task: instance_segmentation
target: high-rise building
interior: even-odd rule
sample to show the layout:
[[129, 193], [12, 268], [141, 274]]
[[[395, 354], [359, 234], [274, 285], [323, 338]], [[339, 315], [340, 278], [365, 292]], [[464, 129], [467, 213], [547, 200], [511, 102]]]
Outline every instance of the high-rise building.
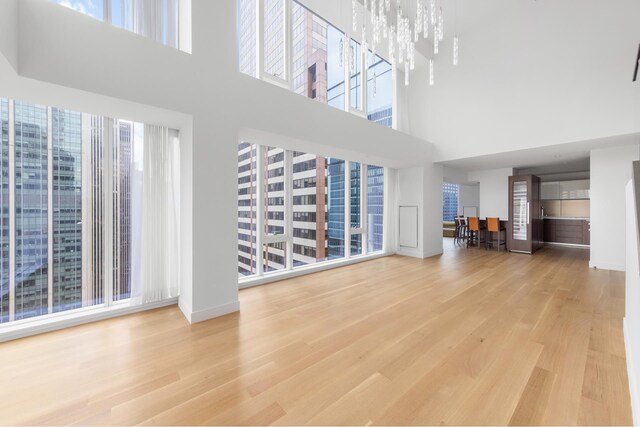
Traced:
[[117, 273], [113, 276], [113, 300], [129, 299], [131, 292], [131, 238], [132, 234], [131, 195], [133, 123], [125, 121], [116, 121], [114, 132], [114, 145], [113, 202], [114, 215], [113, 238], [113, 255], [114, 269]]
[[383, 107], [371, 112], [367, 115], [369, 120], [390, 128], [392, 127], [393, 119], [393, 110], [391, 106], [387, 107]]
[[[294, 151], [292, 161], [293, 231], [292, 266], [298, 266], [343, 257], [345, 253], [345, 161]], [[295, 1], [292, 4], [292, 84], [295, 92], [311, 99], [343, 109], [345, 96], [345, 71], [339, 55], [340, 45], [345, 42], [343, 33]], [[265, 147], [264, 171], [256, 171], [257, 146], [241, 142], [238, 153], [239, 217], [238, 231], [239, 275], [247, 275], [256, 273], [256, 248], [257, 174], [263, 172], [265, 185], [265, 230], [266, 234], [283, 234], [285, 221], [284, 194], [284, 149]], [[264, 2], [265, 12], [264, 53], [265, 70], [270, 74], [275, 70], [284, 70], [284, 42], [281, 0], [268, 0]], [[238, 6], [239, 67], [242, 72], [256, 77], [256, 1], [240, 0]], [[264, 271], [282, 270], [287, 266], [285, 243], [264, 245]], [[359, 221], [354, 212], [360, 212], [360, 179], [358, 166], [351, 172], [352, 188], [351, 205], [352, 219]], [[379, 214], [371, 218], [376, 222], [369, 237], [370, 250], [382, 250], [382, 206]], [[391, 106], [372, 113], [369, 118], [391, 128]], [[362, 243], [360, 235], [352, 237], [351, 254], [362, 254]], [[354, 79], [360, 79], [360, 66]], [[384, 203], [381, 197], [376, 202]]]
[[384, 181], [385, 179], [383, 167], [369, 165], [367, 172], [367, 211], [368, 219], [367, 223], [368, 227], [368, 252], [382, 251], [384, 247]]
[[263, 24], [264, 32], [264, 49], [263, 54], [264, 72], [269, 75], [278, 78], [285, 79], [285, 61], [286, 57], [285, 38], [285, 0], [264, 0], [263, 4], [264, 10], [264, 20]]
[[9, 321], [10, 287], [10, 245], [9, 210], [10, 209], [9, 200], [9, 100], [0, 98], [0, 208], [0, 323]]
[[14, 285], [15, 291], [14, 319], [18, 320], [48, 313], [50, 300], [49, 283], [50, 266], [48, 257], [49, 229], [49, 175], [48, 148], [49, 132], [47, 107], [15, 101], [14, 106], [15, 187], [15, 205], [10, 208], [15, 210], [15, 248], [9, 248], [15, 251]]
[[[106, 197], [112, 197], [113, 241], [113, 300], [129, 299], [131, 292], [132, 196], [131, 185], [133, 138], [133, 123], [5, 99], [0, 99], [1, 160], [0, 189], [0, 322], [19, 320], [104, 303]], [[113, 171], [112, 193], [108, 196], [104, 178], [107, 156], [111, 156]], [[10, 171], [9, 160], [12, 155], [15, 159], [14, 166]], [[112, 144], [105, 144], [105, 138], [112, 138]], [[107, 146], [112, 147], [112, 153], [107, 153]]]
[[453, 221], [458, 214], [458, 209], [459, 187], [457, 184], [447, 183], [443, 183], [443, 221]]
[[241, 72], [257, 78], [256, 61], [256, 56], [255, 56], [257, 44], [256, 23], [256, 4], [255, 0], [239, 0], [238, 5], [238, 11], [239, 63], [239, 69]]
[[54, 313], [82, 307], [82, 237], [83, 233], [82, 210], [82, 114], [53, 108], [51, 112], [52, 132], [52, 159], [53, 163], [52, 204], [53, 211], [52, 220], [53, 245], [52, 294], [53, 300], [52, 305]]

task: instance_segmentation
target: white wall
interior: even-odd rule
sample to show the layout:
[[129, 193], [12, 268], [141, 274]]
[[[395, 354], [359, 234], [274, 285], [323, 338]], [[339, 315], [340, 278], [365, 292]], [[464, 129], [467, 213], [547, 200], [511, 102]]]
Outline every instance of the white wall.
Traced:
[[591, 253], [590, 266], [605, 269], [625, 271], [625, 238], [626, 234], [625, 217], [626, 208], [625, 187], [632, 176], [632, 161], [640, 159], [640, 145], [593, 150], [591, 154]]
[[420, 167], [402, 169], [398, 171], [398, 206], [418, 206], [418, 248], [397, 247], [397, 252], [402, 255], [423, 258], [424, 250], [424, 242], [422, 237], [424, 234], [424, 194], [423, 190], [424, 172], [424, 168]]
[[18, 64], [17, 38], [18, 22], [18, 0], [3, 0], [2, 5], [2, 13], [0, 13], [0, 56], [4, 56], [14, 70], [17, 68]]
[[508, 219], [508, 193], [509, 187], [508, 182], [508, 178], [513, 175], [513, 168], [498, 169], [469, 172], [469, 181], [475, 182], [479, 182], [479, 204], [480, 208], [479, 213], [479, 217], [498, 217], [501, 219]]
[[[436, 160], [448, 160], [635, 133], [640, 132], [640, 85], [631, 83], [633, 64], [640, 38], [640, 2], [636, 0], [590, 0], [536, 1], [485, 0], [456, 2], [457, 11], [455, 20], [448, 12], [444, 41], [436, 61], [435, 85], [428, 88], [425, 98], [428, 110], [415, 110], [427, 123], [428, 134], [425, 138], [434, 144], [438, 150]], [[453, 67], [451, 33], [455, 27], [458, 33], [460, 58], [458, 67]]]
[[[181, 289], [180, 307], [192, 322], [237, 310], [238, 306], [236, 254], [237, 238], [237, 141], [242, 137], [258, 142], [395, 168], [430, 165], [429, 143], [402, 133], [388, 129], [351, 114], [331, 108], [283, 89], [241, 74], [237, 71], [236, 18], [236, 0], [192, 0], [193, 26], [192, 55], [173, 49], [54, 4], [47, 0], [22, 0], [17, 3], [18, 39], [0, 41], [1, 53], [10, 57], [12, 44], [18, 45], [17, 63], [20, 74], [0, 60], [0, 96], [173, 127], [181, 130], [182, 182], [181, 198], [182, 220]], [[3, 0], [0, 16], [12, 11]]]
[[625, 278], [625, 308], [624, 331], [627, 367], [629, 382], [634, 425], [639, 425], [640, 421], [640, 375], [640, 277], [638, 227], [636, 210], [638, 205], [635, 197], [633, 180], [626, 185], [626, 264], [627, 268]]
[[463, 215], [464, 211], [463, 210], [466, 205], [470, 207], [474, 206], [480, 208], [480, 185], [467, 185], [463, 184], [459, 186], [459, 194], [458, 213]]
[[414, 249], [410, 248], [398, 247], [397, 252], [402, 255], [423, 258], [439, 255], [443, 252], [442, 239], [442, 166], [434, 164], [424, 167], [406, 168], [398, 171], [399, 188], [398, 195], [398, 206], [418, 206], [418, 247]]
[[436, 164], [432, 164], [424, 168], [423, 194], [424, 206], [424, 217], [423, 242], [424, 240], [423, 255], [424, 258], [441, 254], [443, 251], [442, 230], [443, 196], [442, 198], [443, 166]]

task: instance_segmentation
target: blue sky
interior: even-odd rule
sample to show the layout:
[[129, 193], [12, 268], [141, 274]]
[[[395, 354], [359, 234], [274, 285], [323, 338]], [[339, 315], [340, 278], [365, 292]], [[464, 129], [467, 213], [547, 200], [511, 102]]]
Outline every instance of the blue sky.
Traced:
[[53, 0], [57, 3], [64, 6], [94, 17], [99, 19], [103, 19], [103, 0]]

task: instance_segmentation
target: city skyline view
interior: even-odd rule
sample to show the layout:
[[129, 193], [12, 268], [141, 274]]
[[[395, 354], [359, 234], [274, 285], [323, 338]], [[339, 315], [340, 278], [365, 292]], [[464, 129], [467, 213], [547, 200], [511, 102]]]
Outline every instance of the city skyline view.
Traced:
[[[112, 224], [113, 253], [112, 300], [128, 299], [131, 294], [132, 177], [134, 164], [134, 147], [136, 126], [139, 137], [141, 130], [133, 122], [109, 119], [93, 115], [7, 99], [0, 99], [0, 126], [2, 133], [2, 168], [0, 177], [0, 243], [2, 251], [0, 266], [0, 323], [9, 322], [105, 303], [105, 250], [107, 206], [113, 205]], [[105, 178], [106, 158], [110, 154], [113, 164], [112, 196], [107, 195]], [[106, 144], [106, 138], [112, 138], [111, 144]], [[106, 152], [109, 145], [113, 151]]]
[[[263, 66], [265, 74], [281, 80], [286, 78], [285, 71], [287, 66], [291, 66], [291, 89], [299, 94], [339, 109], [352, 109], [364, 113], [369, 120], [391, 128], [393, 124], [393, 83], [391, 63], [369, 50], [366, 61], [366, 85], [361, 84], [364, 77], [360, 43], [352, 39], [347, 43], [344, 33], [296, 1], [292, 2], [291, 20], [292, 50], [290, 59], [285, 48], [284, 9], [282, 0], [266, 0], [264, 6], [264, 29]], [[256, 0], [238, 0], [238, 29], [239, 67], [240, 71], [254, 77], [258, 77], [257, 62], [257, 19]], [[343, 53], [345, 49], [353, 48], [354, 68], [349, 72], [348, 89], [345, 83], [345, 67], [350, 66], [345, 62]], [[345, 93], [347, 89], [350, 94], [350, 106], [345, 105]], [[365, 112], [363, 86], [366, 86], [366, 108]]]

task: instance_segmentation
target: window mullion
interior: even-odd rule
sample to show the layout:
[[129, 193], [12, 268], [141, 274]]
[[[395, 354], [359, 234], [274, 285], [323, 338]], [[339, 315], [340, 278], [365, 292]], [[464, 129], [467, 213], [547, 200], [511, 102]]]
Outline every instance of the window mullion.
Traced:
[[91, 116], [83, 112], [82, 119], [81, 170], [82, 194], [82, 266], [82, 283], [83, 307], [92, 305], [92, 301], [96, 300], [94, 293], [94, 286], [92, 282], [94, 265], [92, 261], [91, 250], [93, 246], [91, 228], [95, 226], [90, 219], [90, 213], [93, 209], [93, 197], [95, 197], [91, 183], [91, 149], [92, 143]]
[[[385, 252], [389, 252], [391, 248], [388, 247], [390, 241], [389, 237], [391, 233], [396, 233], [395, 225], [388, 221], [390, 213], [392, 197], [390, 193], [391, 189], [390, 180], [390, 169], [385, 167], [383, 173], [384, 173], [383, 192], [384, 190], [383, 199], [383, 211], [382, 234], [382, 250]], [[395, 188], [392, 190], [395, 192]], [[395, 193], [393, 197], [395, 198]]]
[[15, 183], [16, 185], [15, 172], [16, 167], [15, 162], [15, 105], [14, 101], [10, 99], [8, 104], [9, 108], [9, 293], [9, 321], [15, 321], [16, 282], [16, 226], [16, 217], [15, 202], [16, 198]]
[[392, 125], [392, 129], [397, 130], [398, 128], [398, 89], [397, 66], [396, 61], [393, 61], [392, 65]]
[[265, 221], [264, 223], [265, 212], [264, 208], [265, 204], [265, 200], [264, 187], [266, 167], [264, 159], [266, 147], [257, 144], [256, 148], [257, 152], [256, 159], [256, 180], [257, 184], [256, 195], [256, 240], [256, 261], [257, 259], [256, 272], [256, 276], [262, 276], [264, 272], [264, 250], [263, 243], [265, 231], [264, 228]]
[[361, 61], [363, 62], [362, 67], [362, 113], [364, 117], [368, 119], [368, 83], [369, 85], [368, 78], [368, 74], [369, 54], [368, 47], [367, 51], [363, 53]]
[[48, 314], [53, 313], [53, 290], [54, 268], [53, 245], [53, 137], [52, 114], [52, 107], [47, 107], [47, 166], [47, 217], [48, 239], [47, 243], [48, 261], [48, 273], [47, 277], [48, 297]]
[[285, 0], [284, 11], [284, 32], [285, 40], [284, 65], [285, 69], [284, 76], [290, 90], [293, 90], [292, 74], [293, 66], [292, 60], [293, 62], [292, 24], [293, 20], [292, 13], [293, 9], [292, 4], [292, 0]]
[[253, 0], [257, 2], [256, 13], [256, 76], [263, 81], [264, 77], [264, 60], [263, 56], [264, 44], [264, 0]]
[[345, 231], [344, 229], [345, 242], [344, 247], [345, 245], [345, 258], [348, 259], [351, 257], [351, 216], [350, 218], [351, 204], [350, 194], [351, 192], [351, 161], [345, 161], [345, 200], [344, 204], [345, 208], [345, 218], [344, 223]]
[[103, 7], [103, 11], [104, 21], [110, 23], [112, 23], [112, 6], [111, 4], [112, 0], [104, 0]]
[[115, 142], [116, 132], [115, 128], [116, 124], [116, 120], [109, 118], [104, 118], [103, 133], [103, 160], [104, 164], [103, 185], [103, 193], [101, 196], [103, 200], [104, 214], [105, 218], [103, 232], [104, 234], [102, 259], [103, 257], [103, 281], [104, 279], [103, 288], [104, 302], [105, 306], [110, 306], [113, 302], [113, 259], [114, 251], [113, 238], [114, 220], [113, 209], [114, 205], [113, 194], [114, 169], [113, 158], [113, 150]]
[[363, 231], [362, 236], [362, 256], [367, 254], [369, 234], [368, 231], [368, 211], [367, 207], [368, 201], [368, 191], [367, 182], [368, 166], [364, 164], [361, 164], [360, 179], [360, 207], [361, 227]]
[[[345, 111], [350, 113], [351, 107], [351, 71], [349, 66], [348, 61], [344, 61], [344, 51], [343, 54], [343, 58], [342, 58], [344, 70], [345, 80]], [[343, 42], [343, 50], [351, 49], [351, 41], [346, 32], [343, 35], [344, 44]]]

